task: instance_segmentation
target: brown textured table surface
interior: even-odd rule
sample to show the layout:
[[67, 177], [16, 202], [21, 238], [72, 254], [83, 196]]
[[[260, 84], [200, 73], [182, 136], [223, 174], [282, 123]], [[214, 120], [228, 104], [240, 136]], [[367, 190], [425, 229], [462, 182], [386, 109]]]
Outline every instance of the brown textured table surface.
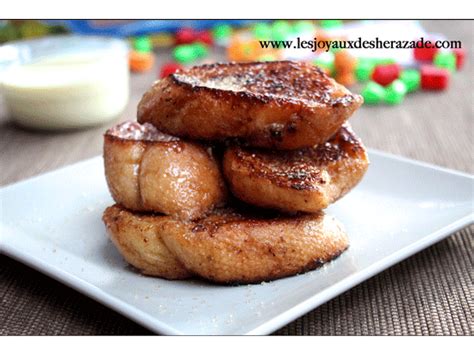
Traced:
[[[470, 226], [348, 291], [281, 329], [276, 334], [346, 335], [436, 335], [473, 335], [474, 285], [473, 280], [474, 240], [474, 227]], [[424, 21], [423, 24], [428, 31], [443, 33], [450, 39], [460, 39], [468, 52], [467, 64], [463, 71], [455, 74], [448, 91], [437, 93], [418, 92], [410, 95], [402, 105], [393, 107], [362, 107], [352, 119], [353, 127], [369, 147], [378, 149], [470, 173], [474, 172], [473, 87], [473, 21]], [[69, 288], [5, 256], [0, 256], [0, 335], [74, 335], [101, 334], [150, 334], [144, 328]], [[0, 104], [0, 185], [6, 185], [101, 153], [103, 127], [64, 133], [45, 133], [23, 130], [10, 123]], [[134, 118], [137, 101], [154, 79], [155, 72], [132, 76], [130, 102], [124, 114], [117, 121]], [[167, 59], [168, 53], [158, 53], [159, 60]]]

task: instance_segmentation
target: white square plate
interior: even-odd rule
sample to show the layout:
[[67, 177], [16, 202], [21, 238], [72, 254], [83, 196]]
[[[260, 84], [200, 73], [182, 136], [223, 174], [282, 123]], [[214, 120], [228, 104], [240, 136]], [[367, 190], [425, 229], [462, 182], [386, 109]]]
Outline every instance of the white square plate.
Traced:
[[108, 240], [101, 219], [102, 212], [112, 201], [105, 183], [101, 156], [0, 189], [2, 252], [41, 271], [104, 304], [152, 330], [163, 334], [268, 334], [377, 273], [436, 242], [473, 221], [473, 176], [377, 152], [370, 151], [371, 167], [361, 184], [343, 199], [328, 208], [328, 213], [335, 215], [345, 226], [351, 242], [350, 248], [339, 258], [317, 270], [301, 275], [263, 284], [238, 286], [219, 286], [200, 281], [169, 281], [141, 276], [129, 268]]

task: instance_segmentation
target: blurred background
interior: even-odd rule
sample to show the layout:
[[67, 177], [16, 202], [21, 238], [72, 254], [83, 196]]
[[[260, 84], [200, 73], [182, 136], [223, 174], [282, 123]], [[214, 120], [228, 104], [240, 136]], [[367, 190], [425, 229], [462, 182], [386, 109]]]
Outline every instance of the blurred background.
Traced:
[[[474, 172], [472, 148], [473, 128], [472, 113], [472, 21], [290, 20], [63, 20], [36, 21], [32, 20], [9, 20], [0, 22], [0, 161], [2, 169], [0, 184], [3, 185], [102, 153], [102, 132], [119, 121], [135, 120], [137, 103], [153, 82], [182, 68], [217, 61], [267, 61], [287, 59], [308, 61], [318, 66], [348, 88], [364, 96], [365, 104], [351, 119], [354, 128], [369, 147], [469, 172]], [[326, 50], [261, 48], [258, 40], [293, 40], [298, 37], [310, 40], [364, 39], [401, 40], [415, 41], [419, 39], [459, 41], [463, 47], [455, 49], [334, 49]]]

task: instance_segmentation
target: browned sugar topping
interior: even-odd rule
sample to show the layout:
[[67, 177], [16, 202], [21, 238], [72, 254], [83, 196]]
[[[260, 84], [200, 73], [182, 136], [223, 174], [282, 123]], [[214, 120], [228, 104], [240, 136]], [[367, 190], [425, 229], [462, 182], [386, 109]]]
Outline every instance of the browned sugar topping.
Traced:
[[163, 133], [156, 128], [152, 124], [148, 123], [141, 124], [137, 122], [131, 121], [126, 121], [115, 126], [106, 131], [106, 135], [114, 136], [122, 139], [135, 140], [152, 141], [167, 142], [178, 141], [179, 138]]
[[274, 152], [254, 149], [240, 149], [236, 150], [238, 159], [241, 164], [247, 167], [253, 172], [276, 183], [280, 186], [290, 187], [299, 190], [310, 189], [315, 183], [324, 184], [324, 177], [322, 173], [324, 166], [337, 161], [357, 154], [363, 148], [360, 141], [348, 126], [343, 126], [329, 141], [325, 143], [312, 148], [308, 148], [299, 150]]
[[219, 63], [194, 67], [171, 75], [176, 81], [190, 85], [195, 88], [203, 88], [249, 94], [261, 98], [283, 99], [293, 101], [304, 101], [309, 104], [334, 103], [343, 103], [354, 98], [350, 93], [314, 65], [302, 62], [280, 61], [275, 62], [233, 63]]
[[[246, 225], [253, 225], [255, 226], [265, 224], [278, 223], [285, 219], [287, 224], [290, 221], [298, 224], [300, 214], [296, 214], [290, 217], [275, 210], [264, 209], [253, 206], [231, 202], [227, 207], [215, 209], [212, 214], [199, 220], [194, 221], [191, 230], [192, 233], [206, 232], [211, 234], [216, 232], [220, 228], [224, 226], [236, 223], [242, 223]], [[322, 211], [317, 214], [322, 216]]]

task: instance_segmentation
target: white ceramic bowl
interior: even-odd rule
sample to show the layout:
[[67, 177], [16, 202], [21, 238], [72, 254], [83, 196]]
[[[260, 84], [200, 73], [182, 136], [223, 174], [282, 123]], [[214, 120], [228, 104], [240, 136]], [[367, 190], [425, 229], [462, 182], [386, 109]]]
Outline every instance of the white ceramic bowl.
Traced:
[[32, 128], [47, 129], [71, 129], [97, 125], [112, 120], [122, 113], [129, 99], [128, 47], [125, 41], [110, 38], [68, 35], [64, 36], [45, 37], [40, 39], [12, 42], [0, 47], [0, 87], [9, 113], [12, 119], [20, 125]]

